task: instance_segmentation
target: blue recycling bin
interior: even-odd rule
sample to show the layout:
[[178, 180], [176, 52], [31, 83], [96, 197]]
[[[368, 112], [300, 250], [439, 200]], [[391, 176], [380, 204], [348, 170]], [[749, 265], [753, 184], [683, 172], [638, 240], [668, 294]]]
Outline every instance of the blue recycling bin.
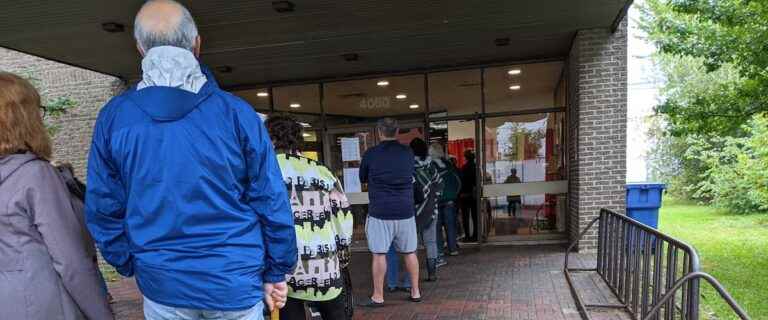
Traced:
[[662, 194], [666, 187], [663, 183], [631, 183], [626, 185], [627, 215], [631, 218], [637, 221], [653, 228], [658, 228], [659, 210], [662, 204]]

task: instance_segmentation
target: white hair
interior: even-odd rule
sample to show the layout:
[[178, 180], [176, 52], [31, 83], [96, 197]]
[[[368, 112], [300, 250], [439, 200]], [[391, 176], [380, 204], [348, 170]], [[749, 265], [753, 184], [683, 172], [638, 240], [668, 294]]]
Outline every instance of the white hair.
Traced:
[[[146, 52], [155, 47], [162, 46], [170, 46], [177, 47], [193, 51], [196, 39], [198, 35], [198, 30], [194, 20], [191, 14], [183, 5], [171, 0], [164, 0], [177, 4], [181, 12], [181, 17], [177, 25], [167, 30], [147, 30], [142, 24], [138, 15], [135, 20], [134, 27], [134, 36], [139, 46]], [[157, 0], [150, 0], [145, 3], [144, 6], [149, 4]]]
[[433, 158], [441, 158], [445, 156], [444, 149], [444, 148], [442, 144], [438, 142], [435, 142], [429, 145], [429, 155]]

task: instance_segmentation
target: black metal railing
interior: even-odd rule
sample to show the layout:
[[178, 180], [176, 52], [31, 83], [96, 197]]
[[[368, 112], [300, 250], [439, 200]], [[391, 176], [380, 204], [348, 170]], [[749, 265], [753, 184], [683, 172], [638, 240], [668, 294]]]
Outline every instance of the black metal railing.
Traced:
[[[625, 309], [636, 319], [644, 319], [656, 308], [656, 314], [650, 319], [699, 319], [699, 278], [692, 278], [681, 284], [679, 290], [672, 290], [677, 281], [687, 275], [700, 270], [699, 259], [693, 247], [634, 220], [606, 209], [602, 209], [598, 217], [591, 221], [566, 251], [564, 272], [579, 311], [584, 319], [591, 319], [587, 309], [598, 308], [614, 308]], [[572, 272], [596, 272], [615, 295], [619, 303], [613, 304], [587, 304], [576, 290], [572, 276]], [[568, 262], [570, 253], [584, 236], [591, 230], [598, 223], [597, 240], [597, 268], [569, 268]], [[670, 293], [667, 299], [661, 300]]]
[[658, 317], [659, 312], [666, 303], [675, 296], [676, 292], [686, 284], [691, 281], [696, 281], [700, 278], [704, 279], [718, 292], [721, 297], [739, 317], [741, 320], [751, 320], [743, 308], [742, 309], [733, 298], [717, 280], [712, 276], [704, 272], [697, 271], [688, 274], [676, 282], [673, 286], [649, 312], [648, 314], [644, 316], [643, 320], [652, 320]]

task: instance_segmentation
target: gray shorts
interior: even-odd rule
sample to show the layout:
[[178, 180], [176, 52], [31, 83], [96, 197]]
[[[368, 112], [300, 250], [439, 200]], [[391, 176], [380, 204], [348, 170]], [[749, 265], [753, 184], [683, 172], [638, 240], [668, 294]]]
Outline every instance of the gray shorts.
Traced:
[[386, 254], [389, 250], [391, 245], [395, 244], [395, 250], [399, 253], [412, 253], [417, 250], [418, 242], [416, 223], [414, 217], [408, 219], [398, 220], [384, 220], [368, 216], [366, 223], [366, 234], [368, 246], [371, 253], [378, 254]]

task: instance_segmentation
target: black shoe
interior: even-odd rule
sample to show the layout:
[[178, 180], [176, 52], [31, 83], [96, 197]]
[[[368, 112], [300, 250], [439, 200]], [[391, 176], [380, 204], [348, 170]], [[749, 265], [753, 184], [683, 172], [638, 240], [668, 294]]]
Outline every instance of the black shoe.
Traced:
[[418, 303], [422, 302], [422, 298], [420, 297], [416, 298], [412, 297], [409, 297], [409, 301], [416, 303]]
[[437, 274], [436, 276], [437, 268], [437, 259], [427, 259], [427, 271], [428, 275], [426, 281], [429, 282], [433, 282], [437, 280]]
[[392, 293], [396, 292], [401, 290], [401, 288], [397, 287], [387, 287], [387, 292]]

